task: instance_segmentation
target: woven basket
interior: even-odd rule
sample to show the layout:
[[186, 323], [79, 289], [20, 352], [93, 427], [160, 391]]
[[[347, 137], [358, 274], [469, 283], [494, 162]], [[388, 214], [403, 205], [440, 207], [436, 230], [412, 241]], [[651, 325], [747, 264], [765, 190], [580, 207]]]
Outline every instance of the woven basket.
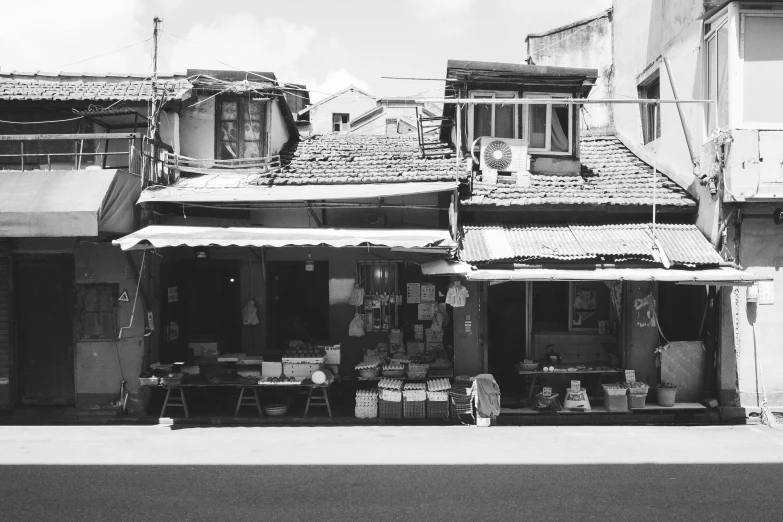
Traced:
[[383, 418], [402, 418], [402, 402], [391, 402], [382, 400], [378, 400], [378, 417]]
[[426, 401], [411, 401], [403, 400], [403, 418], [425, 418], [426, 414]]
[[426, 414], [427, 418], [437, 418], [444, 419], [449, 417], [449, 401], [429, 401], [429, 399], [426, 403]]
[[157, 377], [141, 378], [140, 376], [139, 380], [140, 382], [140, 386], [157, 386], [159, 383], [160, 379]]
[[417, 372], [413, 372], [409, 371], [407, 374], [408, 379], [415, 380], [424, 380], [426, 377], [427, 372], [425, 371]]
[[374, 367], [376, 368], [362, 369], [358, 370], [359, 375], [361, 378], [370, 379], [379, 377], [380, 373], [380, 367]]

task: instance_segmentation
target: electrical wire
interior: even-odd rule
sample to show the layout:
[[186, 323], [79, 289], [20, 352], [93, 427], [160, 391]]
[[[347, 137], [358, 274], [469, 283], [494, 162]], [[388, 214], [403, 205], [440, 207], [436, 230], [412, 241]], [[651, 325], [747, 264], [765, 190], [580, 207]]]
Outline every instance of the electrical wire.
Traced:
[[57, 69], [67, 67], [95, 59], [101, 57], [116, 53], [147, 42], [153, 38], [151, 37], [146, 39], [127, 46], [104, 53], [90, 57], [85, 59], [74, 62], [68, 64], [56, 66]]

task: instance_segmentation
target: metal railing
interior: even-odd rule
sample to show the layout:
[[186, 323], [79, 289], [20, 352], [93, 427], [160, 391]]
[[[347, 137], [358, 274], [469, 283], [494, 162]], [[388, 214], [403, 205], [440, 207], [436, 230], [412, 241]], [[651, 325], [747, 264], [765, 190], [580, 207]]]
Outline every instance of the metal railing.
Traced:
[[[0, 161], [4, 158], [17, 158], [20, 170], [24, 171], [33, 165], [40, 167], [41, 163], [40, 159], [45, 158], [46, 171], [52, 169], [53, 159], [72, 158], [74, 170], [80, 170], [88, 158], [93, 165], [99, 165], [104, 169], [108, 159], [115, 156], [128, 156], [128, 162], [126, 166], [131, 167], [131, 160], [136, 141], [141, 139], [143, 135], [139, 133], [94, 133], [92, 134], [26, 134], [0, 135], [0, 142], [19, 142], [19, 153], [5, 154], [0, 154]], [[25, 142], [39, 142], [41, 141], [69, 141], [73, 143], [74, 152], [33, 152], [25, 149]], [[126, 140], [128, 144], [128, 151], [109, 151], [109, 142], [114, 140]], [[94, 141], [104, 140], [104, 151], [97, 150], [84, 152], [85, 142]], [[15, 162], [6, 165], [16, 167]]]

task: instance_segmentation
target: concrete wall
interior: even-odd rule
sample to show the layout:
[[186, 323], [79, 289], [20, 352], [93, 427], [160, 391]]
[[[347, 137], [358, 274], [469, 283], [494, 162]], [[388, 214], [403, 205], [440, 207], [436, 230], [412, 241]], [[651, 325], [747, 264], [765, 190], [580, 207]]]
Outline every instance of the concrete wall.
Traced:
[[269, 155], [277, 155], [283, 147], [288, 141], [290, 136], [281, 112], [283, 110], [288, 110], [282, 108], [279, 100], [273, 100], [270, 104], [270, 124], [269, 147]]
[[[612, 34], [611, 13], [598, 15], [595, 19], [572, 25], [560, 30], [554, 30], [546, 34], [528, 36], [528, 54], [536, 65], [595, 68], [599, 71], [596, 85], [590, 93], [590, 98], [610, 98], [612, 83]], [[591, 133], [597, 135], [612, 133], [611, 111], [607, 104], [588, 105], [581, 113], [582, 128], [587, 135]]]
[[181, 154], [188, 157], [203, 159], [215, 159], [215, 98], [205, 95], [198, 95], [196, 104], [184, 106], [181, 111], [180, 132]]
[[310, 115], [312, 134], [323, 134], [332, 132], [332, 115], [335, 113], [349, 114], [350, 121], [373, 108], [377, 105], [374, 98], [366, 95], [356, 90], [350, 90], [316, 107], [309, 111]]

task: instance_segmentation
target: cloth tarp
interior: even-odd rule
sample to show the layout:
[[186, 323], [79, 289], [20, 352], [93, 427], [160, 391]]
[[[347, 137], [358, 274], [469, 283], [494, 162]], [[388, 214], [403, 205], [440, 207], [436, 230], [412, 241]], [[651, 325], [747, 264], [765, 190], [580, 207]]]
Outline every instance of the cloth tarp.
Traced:
[[746, 286], [752, 285], [755, 281], [772, 280], [770, 276], [763, 276], [729, 267], [687, 270], [681, 269], [649, 268], [559, 269], [520, 268], [512, 269], [485, 269], [468, 272], [465, 277], [469, 280], [478, 281], [651, 281], [683, 283]]
[[439, 260], [421, 264], [422, 275], [463, 275], [472, 270], [472, 266], [464, 262], [449, 260]]
[[199, 185], [199, 178], [187, 179], [188, 186], [153, 187], [143, 191], [137, 203], [158, 202], [183, 203], [269, 202], [348, 200], [367, 198], [377, 198], [450, 191], [458, 187], [457, 182], [427, 182], [348, 184], [287, 185], [269, 186], [255, 185], [225, 186], [226, 180], [222, 178], [219, 185]]
[[432, 248], [442, 251], [455, 246], [447, 230], [427, 229], [347, 229], [323, 228], [202, 227], [152, 225], [112, 242], [125, 250], [131, 250], [183, 246], [195, 247], [200, 246], [224, 246], [267, 247], [314, 246], [349, 247], [374, 246], [417, 249]]
[[124, 234], [135, 230], [134, 203], [141, 191], [139, 178], [125, 171], [113, 169], [97, 170], [51, 171], [14, 171], [0, 172], [0, 237], [94, 237], [104, 233]]

